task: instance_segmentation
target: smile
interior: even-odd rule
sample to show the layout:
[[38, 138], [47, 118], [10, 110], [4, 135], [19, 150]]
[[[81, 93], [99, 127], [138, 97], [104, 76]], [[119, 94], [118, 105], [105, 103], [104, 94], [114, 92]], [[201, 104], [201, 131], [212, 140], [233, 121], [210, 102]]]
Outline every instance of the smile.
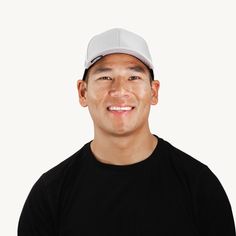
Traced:
[[128, 111], [133, 109], [133, 107], [129, 106], [120, 107], [116, 106], [111, 106], [107, 108], [109, 111]]
[[129, 106], [111, 106], [107, 107], [107, 110], [112, 113], [115, 114], [126, 114], [131, 112], [134, 108], [135, 107]]

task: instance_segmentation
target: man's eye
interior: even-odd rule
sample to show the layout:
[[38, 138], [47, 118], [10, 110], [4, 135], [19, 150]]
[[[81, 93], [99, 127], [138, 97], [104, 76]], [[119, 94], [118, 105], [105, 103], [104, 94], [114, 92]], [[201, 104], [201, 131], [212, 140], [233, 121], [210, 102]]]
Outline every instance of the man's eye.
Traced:
[[128, 78], [131, 80], [136, 80], [141, 78], [138, 76], [132, 76]]
[[111, 77], [105, 76], [101, 77], [100, 76], [99, 80], [111, 80]]

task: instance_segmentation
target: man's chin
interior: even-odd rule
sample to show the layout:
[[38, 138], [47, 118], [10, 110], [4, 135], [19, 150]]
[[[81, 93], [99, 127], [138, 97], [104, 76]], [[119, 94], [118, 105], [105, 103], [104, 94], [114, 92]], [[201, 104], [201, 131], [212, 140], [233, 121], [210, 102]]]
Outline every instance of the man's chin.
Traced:
[[134, 135], [135, 131], [131, 129], [119, 128], [121, 129], [114, 129], [109, 131], [111, 132], [109, 132], [111, 136], [118, 137], [127, 137], [133, 135]]

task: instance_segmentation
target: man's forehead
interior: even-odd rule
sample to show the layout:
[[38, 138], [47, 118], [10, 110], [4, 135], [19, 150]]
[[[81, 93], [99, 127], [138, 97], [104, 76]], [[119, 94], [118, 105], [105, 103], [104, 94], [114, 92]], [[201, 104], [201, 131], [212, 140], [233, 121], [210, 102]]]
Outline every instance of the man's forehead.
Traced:
[[[115, 66], [101, 65], [96, 66], [93, 70], [93, 74], [97, 74], [105, 72], [111, 72], [117, 69], [116, 68]], [[147, 71], [143, 66], [139, 65], [129, 65], [121, 68], [124, 70], [131, 71], [142, 73], [146, 73]]]
[[94, 66], [91, 67], [93, 73], [112, 72], [110, 71], [116, 70], [119, 66], [119, 70], [121, 68], [125, 70], [138, 72], [143, 73], [149, 72], [148, 71], [148, 69], [146, 65], [138, 59], [130, 55], [126, 54], [111, 54], [113, 55], [108, 55], [96, 62]]

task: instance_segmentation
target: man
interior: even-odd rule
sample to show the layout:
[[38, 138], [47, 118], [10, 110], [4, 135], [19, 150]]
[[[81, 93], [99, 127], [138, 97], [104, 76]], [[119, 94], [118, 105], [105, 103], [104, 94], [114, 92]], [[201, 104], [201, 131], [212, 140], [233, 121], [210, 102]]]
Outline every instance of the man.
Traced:
[[69, 158], [42, 175], [33, 187], [26, 201], [19, 220], [18, 231], [18, 236], [60, 236], [123, 235], [197, 236], [235, 236], [235, 227], [230, 202], [220, 182], [210, 169], [204, 164], [178, 149], [160, 137], [150, 132], [148, 121], [150, 106], [158, 103], [158, 92], [160, 84], [158, 80], [154, 80], [153, 65], [146, 41], [138, 35], [121, 28], [115, 28], [95, 36], [89, 41], [85, 64], [85, 72], [82, 80], [78, 80], [77, 84], [80, 103], [83, 107], [88, 107], [94, 126], [94, 139], [86, 144]]

